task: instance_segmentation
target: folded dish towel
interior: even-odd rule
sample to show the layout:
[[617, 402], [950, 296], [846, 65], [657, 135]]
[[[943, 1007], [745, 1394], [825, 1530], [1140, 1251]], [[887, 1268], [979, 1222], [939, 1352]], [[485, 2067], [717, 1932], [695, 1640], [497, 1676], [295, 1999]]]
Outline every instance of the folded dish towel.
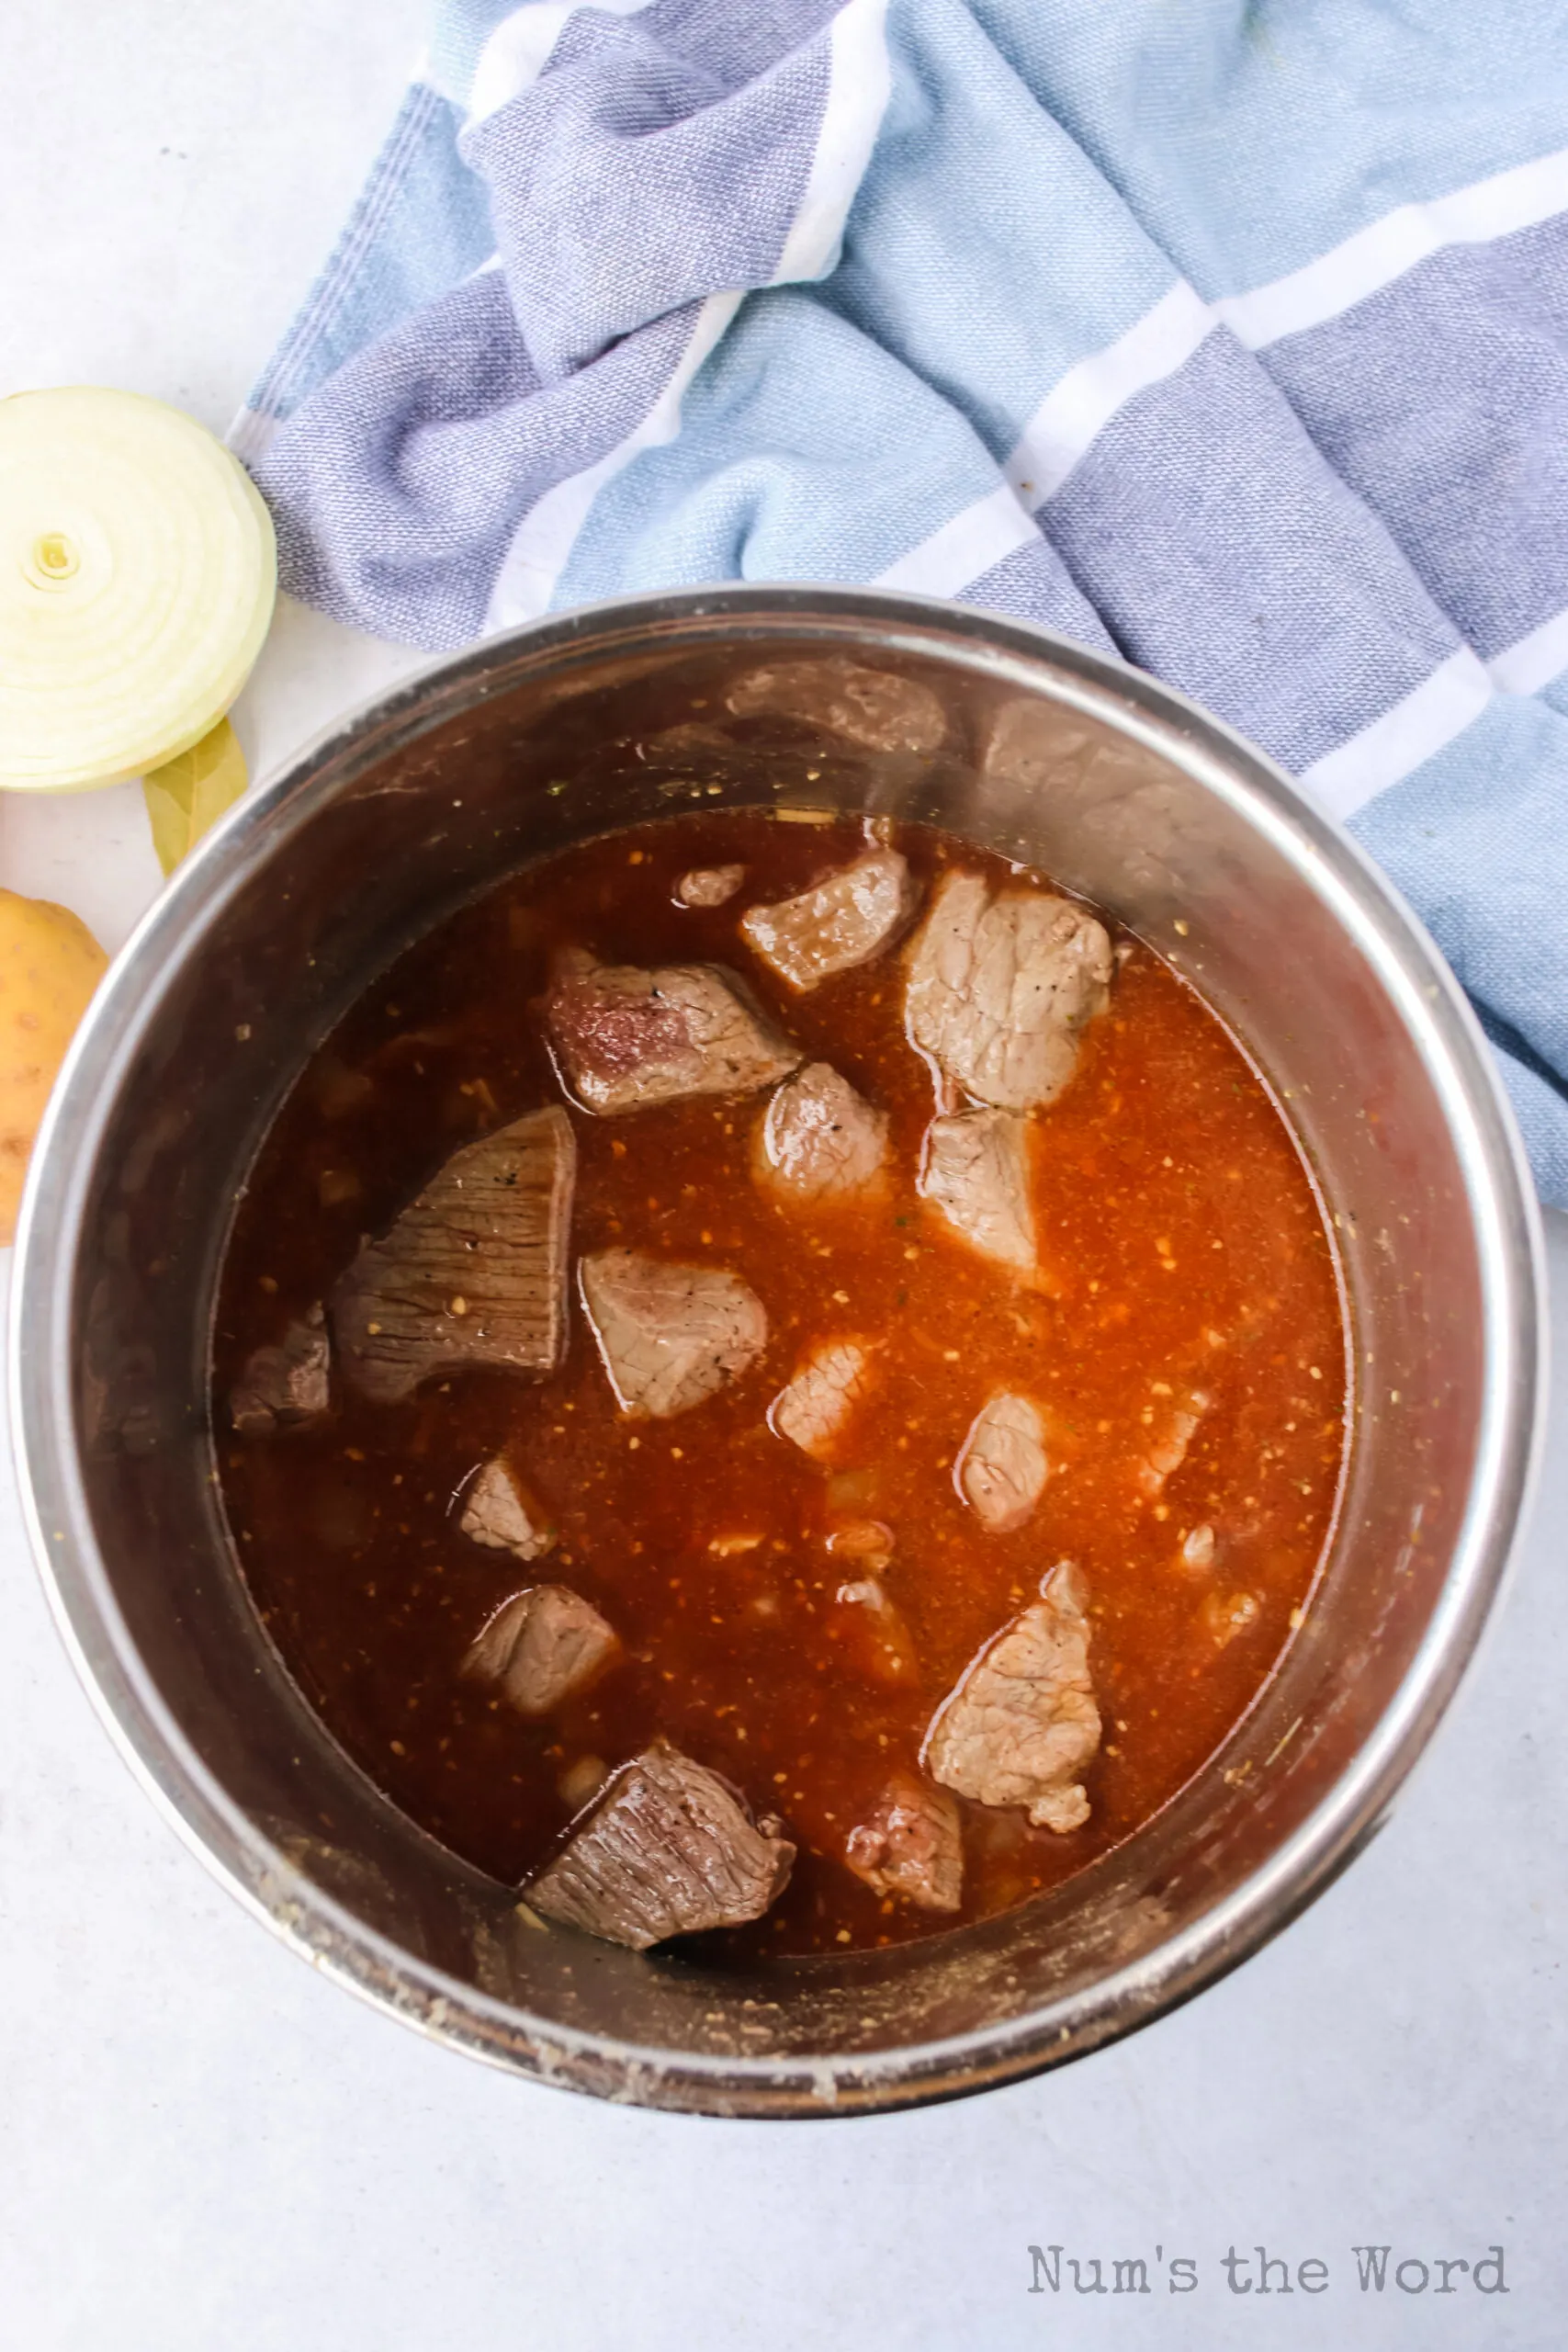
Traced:
[[444, 0], [431, 50], [344, 235], [234, 433], [277, 518], [286, 586], [366, 629], [440, 650], [587, 598], [724, 578], [872, 581], [1001, 608], [1119, 653], [1195, 695], [1264, 746], [1352, 828], [1423, 915], [1468, 989], [1498, 1050], [1545, 1197], [1568, 1206], [1568, 9], [1528, 0]]

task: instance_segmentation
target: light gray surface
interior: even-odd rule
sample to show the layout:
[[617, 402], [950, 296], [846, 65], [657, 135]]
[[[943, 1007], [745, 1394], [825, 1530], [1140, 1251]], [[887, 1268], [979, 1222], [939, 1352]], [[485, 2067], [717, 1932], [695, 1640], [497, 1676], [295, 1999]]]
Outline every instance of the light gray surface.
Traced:
[[[726, 2125], [612, 2111], [491, 2075], [427, 2046], [312, 1976], [214, 1889], [130, 1784], [71, 1677], [32, 1577], [6, 1473], [0, 1519], [0, 2346], [35, 2352], [402, 2352], [519, 2338], [560, 2352], [796, 2352], [831, 2341], [908, 2352], [1032, 2345], [1445, 2346], [1535, 2352], [1568, 2342], [1568, 2251], [1562, 2240], [1564, 1864], [1568, 1408], [1558, 1403], [1536, 1524], [1479, 1666], [1391, 1826], [1318, 1906], [1236, 1976], [1136, 2040], [1043, 2082], [930, 2113], [840, 2125]], [[97, 379], [160, 393], [223, 425], [317, 262], [387, 120], [424, 17], [422, 0], [9, 0], [1, 15], [0, 385]], [[117, 945], [157, 881], [133, 787], [69, 802], [0, 807], [0, 883], [65, 899]], [[409, 658], [288, 611], [239, 717], [253, 760], [270, 762]], [[1150, 2262], [1151, 2295], [1030, 2295], [1030, 2246]], [[1401, 2295], [1391, 2268], [1403, 2255], [1472, 2258], [1502, 2241], [1509, 2294]], [[1232, 2294], [1219, 2257], [1268, 2249], [1329, 2266], [1325, 2294]], [[1557, 1345], [1568, 1351], [1568, 1220], [1551, 1219]], [[1393, 2246], [1383, 2295], [1359, 2290], [1352, 2245]], [[1168, 2293], [1173, 2256], [1197, 2258], [1198, 2291]]]

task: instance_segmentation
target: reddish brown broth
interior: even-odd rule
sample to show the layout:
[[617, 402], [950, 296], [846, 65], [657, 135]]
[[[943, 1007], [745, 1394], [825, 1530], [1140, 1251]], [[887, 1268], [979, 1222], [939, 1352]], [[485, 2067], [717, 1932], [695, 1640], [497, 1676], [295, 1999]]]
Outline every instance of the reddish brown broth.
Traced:
[[[1219, 1021], [1146, 946], [1134, 944], [1068, 1090], [1037, 1122], [1036, 1208], [1053, 1292], [1021, 1287], [957, 1241], [913, 1192], [933, 1080], [904, 1036], [897, 955], [790, 999], [744, 949], [737, 922], [748, 904], [791, 893], [858, 850], [860, 831], [733, 814], [682, 817], [586, 844], [503, 884], [409, 951], [345, 1018], [284, 1103], [239, 1209], [222, 1275], [214, 1361], [220, 1399], [246, 1354], [310, 1306], [454, 1148], [561, 1092], [532, 1012], [554, 950], [579, 942], [616, 961], [716, 959], [745, 971], [801, 1045], [891, 1111], [896, 1181], [885, 1204], [801, 1214], [758, 1191], [748, 1153], [762, 1099], [686, 1102], [610, 1121], [573, 1113], [581, 1154], [573, 1250], [620, 1244], [733, 1266], [762, 1296], [772, 1330], [764, 1359], [728, 1392], [671, 1422], [623, 1419], [579, 1314], [563, 1369], [544, 1385], [469, 1374], [388, 1408], [344, 1395], [321, 1424], [220, 1444], [223, 1496], [251, 1590], [287, 1663], [341, 1744], [406, 1812], [479, 1868], [514, 1883], [537, 1864], [571, 1815], [558, 1783], [585, 1755], [614, 1766], [660, 1733], [784, 1816], [801, 1851], [790, 1888], [766, 1920], [708, 1945], [739, 1957], [902, 1941], [949, 1923], [873, 1895], [840, 1858], [893, 1765], [913, 1766], [935, 1704], [1059, 1558], [1080, 1562], [1091, 1602], [1093, 1675], [1105, 1724], [1087, 1826], [1065, 1836], [1030, 1828], [1021, 1814], [965, 1804], [965, 1919], [989, 1915], [1062, 1880], [1137, 1828], [1200, 1768], [1250, 1706], [1289, 1638], [1329, 1528], [1341, 1467], [1346, 1366], [1337, 1274], [1311, 1181], [1274, 1102]], [[612, 1619], [628, 1654], [610, 1678], [544, 1724], [525, 1722], [457, 1668], [479, 1627], [509, 1594], [545, 1577], [574, 1586]], [[953, 1459], [981, 1402], [1002, 1384], [1039, 1397], [1064, 1453], [1032, 1523], [1006, 1537], [984, 1533], [953, 1487]], [[765, 1409], [813, 1339], [840, 1331], [881, 1340], [875, 1396], [856, 1416], [852, 1459], [825, 1470], [767, 1429]], [[852, 1566], [825, 1549], [835, 1525], [871, 1516], [896, 1534], [884, 1583], [913, 1633], [918, 1679], [893, 1690], [866, 1679], [863, 1612], [834, 1602]], [[559, 1518], [558, 1548], [533, 1571], [460, 1535], [457, 1498], [474, 1467], [503, 1445]], [[1135, 1476], [1163, 1385], [1201, 1386], [1213, 1402], [1156, 1503]], [[949, 862], [1006, 880], [1017, 870], [923, 828], [895, 835], [923, 883]], [[749, 869], [741, 895], [717, 910], [677, 908], [671, 886], [688, 866], [736, 861]], [[1181, 1539], [1201, 1523], [1217, 1537], [1210, 1571], [1183, 1564]], [[1257, 1613], [1226, 1641], [1215, 1628], [1238, 1594]], [[760, 1548], [716, 1556], [713, 1539], [762, 1532]]]

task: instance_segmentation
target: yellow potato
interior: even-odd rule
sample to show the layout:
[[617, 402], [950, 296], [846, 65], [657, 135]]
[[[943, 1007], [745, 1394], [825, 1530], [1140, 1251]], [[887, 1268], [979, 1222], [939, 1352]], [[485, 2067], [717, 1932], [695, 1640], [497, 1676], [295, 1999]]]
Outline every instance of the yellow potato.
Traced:
[[107, 966], [107, 956], [84, 923], [64, 907], [0, 889], [0, 1245], [12, 1241], [28, 1159], [51, 1087], [72, 1037]]

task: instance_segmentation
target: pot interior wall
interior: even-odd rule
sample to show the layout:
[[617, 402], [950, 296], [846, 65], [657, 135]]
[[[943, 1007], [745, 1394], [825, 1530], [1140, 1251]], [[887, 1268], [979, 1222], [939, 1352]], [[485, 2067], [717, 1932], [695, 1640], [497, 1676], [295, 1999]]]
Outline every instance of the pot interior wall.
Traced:
[[[948, 743], [933, 755], [874, 753], [828, 731], [725, 717], [728, 682], [758, 662], [832, 653], [846, 622], [784, 614], [717, 625], [692, 613], [633, 651], [596, 638], [517, 653], [510, 668], [458, 668], [300, 766], [212, 907], [199, 950], [171, 970], [103, 1095], [96, 1178], [78, 1205], [75, 1404], [105, 1599], [130, 1638], [94, 1668], [131, 1679], [237, 1834], [251, 1894], [346, 1973], [419, 2010], [395, 1954], [465, 2007], [469, 2040], [582, 2085], [674, 2103], [789, 2107], [825, 2086], [849, 2102], [902, 2052], [1051, 2008], [1144, 1962], [1133, 2010], [1170, 1996], [1157, 1956], [1281, 1849], [1358, 1755], [1429, 1631], [1465, 1505], [1486, 1380], [1480, 1269], [1454, 1133], [1411, 1022], [1380, 978], [1372, 923], [1358, 951], [1298, 839], [1247, 796], [1245, 753], [1222, 765], [1149, 706], [1121, 710], [1068, 656], [1030, 658], [911, 620], [874, 658], [925, 681], [949, 711]], [[1003, 1918], [897, 1951], [721, 1978], [671, 1956], [642, 1959], [527, 1925], [506, 1894], [419, 1833], [350, 1766], [296, 1693], [251, 1610], [216, 1511], [205, 1368], [214, 1277], [232, 1204], [268, 1120], [309, 1051], [377, 969], [450, 908], [526, 861], [584, 836], [691, 803], [779, 802], [899, 812], [1043, 866], [1128, 921], [1226, 1016], [1284, 1098], [1335, 1221], [1347, 1280], [1359, 1393], [1345, 1504], [1314, 1603], [1278, 1677], [1223, 1756], [1155, 1824], [1067, 1886]], [[1073, 2014], [1059, 2055], [1134, 2021], [1125, 2007]], [[602, 2041], [692, 2061], [626, 2066]], [[926, 2080], [952, 2086], [934, 2055]]]

